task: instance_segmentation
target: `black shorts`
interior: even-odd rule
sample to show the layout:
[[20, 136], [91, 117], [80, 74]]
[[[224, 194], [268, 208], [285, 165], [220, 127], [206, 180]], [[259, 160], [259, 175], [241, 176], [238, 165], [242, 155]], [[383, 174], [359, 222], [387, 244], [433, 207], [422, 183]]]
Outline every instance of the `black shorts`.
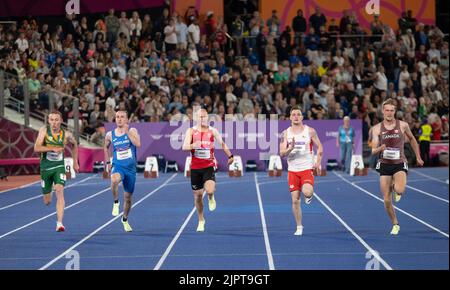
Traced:
[[191, 169], [190, 173], [191, 181], [191, 186], [193, 190], [198, 190], [203, 189], [205, 182], [209, 180], [215, 181], [215, 168], [213, 167], [207, 167], [209, 168], [197, 169]]
[[402, 163], [396, 164], [385, 164], [378, 161], [377, 165], [376, 166], [376, 171], [379, 172], [380, 176], [392, 176], [396, 173], [402, 171], [404, 171], [407, 175], [408, 171], [408, 165], [406, 161]]

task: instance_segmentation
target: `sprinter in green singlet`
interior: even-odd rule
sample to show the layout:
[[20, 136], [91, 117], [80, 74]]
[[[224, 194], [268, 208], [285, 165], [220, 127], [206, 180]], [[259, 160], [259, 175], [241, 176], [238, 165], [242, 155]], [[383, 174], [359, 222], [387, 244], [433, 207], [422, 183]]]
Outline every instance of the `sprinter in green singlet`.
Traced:
[[38, 136], [34, 147], [34, 151], [40, 154], [40, 162], [41, 184], [44, 202], [48, 206], [51, 202], [52, 196], [51, 194], [53, 187], [55, 192], [57, 200], [56, 206], [57, 214], [57, 221], [56, 232], [66, 231], [62, 222], [63, 218], [65, 204], [64, 197], [64, 187], [66, 179], [66, 172], [64, 160], [64, 151], [65, 147], [68, 142], [73, 145], [72, 152], [72, 156], [74, 161], [73, 165], [75, 172], [78, 172], [79, 167], [77, 158], [78, 154], [78, 146], [76, 141], [71, 133], [61, 128], [62, 117], [60, 111], [52, 111], [48, 117], [48, 125], [40, 128]]

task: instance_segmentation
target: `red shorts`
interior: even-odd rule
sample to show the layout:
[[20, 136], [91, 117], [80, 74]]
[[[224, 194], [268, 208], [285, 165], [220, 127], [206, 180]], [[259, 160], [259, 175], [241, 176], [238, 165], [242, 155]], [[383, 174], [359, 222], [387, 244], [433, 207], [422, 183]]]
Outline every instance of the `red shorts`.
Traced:
[[306, 171], [294, 172], [289, 171], [288, 174], [288, 183], [290, 192], [297, 191], [301, 191], [302, 188], [305, 183], [312, 184], [310, 185], [314, 186], [314, 181], [313, 170], [304, 170]]

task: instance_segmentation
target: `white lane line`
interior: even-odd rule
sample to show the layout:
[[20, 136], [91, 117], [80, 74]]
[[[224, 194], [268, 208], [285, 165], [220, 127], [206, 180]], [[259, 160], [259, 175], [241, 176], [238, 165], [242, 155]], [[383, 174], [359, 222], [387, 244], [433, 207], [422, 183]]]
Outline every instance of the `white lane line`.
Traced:
[[[67, 254], [68, 253], [76, 248], [92, 237], [110, 224], [119, 218], [123, 215], [123, 211], [119, 215], [111, 219], [98, 228], [78, 242], [72, 246], [55, 258], [40, 268], [39, 270], [45, 270]], [[149, 193], [147, 194], [138, 201], [132, 205], [132, 209], [138, 205], [146, 199], [167, 185], [177, 174], [178, 173], [174, 173], [171, 177], [166, 180], [165, 182]]]
[[449, 200], [447, 200], [443, 198], [437, 196], [427, 192], [411, 186], [407, 185], [406, 186], [406, 187], [418, 192], [422, 193], [423, 194], [431, 197], [444, 202], [449, 203]]
[[387, 270], [392, 270], [392, 268], [385, 260], [381, 258], [378, 252], [379, 251], [374, 250], [371, 246], [367, 244], [367, 242], [358, 235], [344, 220], [325, 203], [320, 197], [317, 193], [314, 193], [319, 202], [341, 223], [365, 248], [371, 253], [373, 257], [377, 259]]
[[8, 189], [1, 191], [0, 190], [0, 194], [3, 193], [4, 193], [18, 189], [26, 188], [27, 187], [31, 186], [40, 182], [40, 180], [37, 181], [23, 185], [16, 187]]
[[444, 181], [440, 179], [424, 174], [417, 170], [411, 169], [410, 170], [410, 171], [422, 176], [423, 176], [429, 179], [437, 181], [444, 184], [449, 185], [448, 180], [446, 181]]
[[[0, 240], [1, 239], [10, 235], [16, 232], [26, 228], [50, 217], [56, 215], [56, 211], [52, 213], [47, 215], [31, 222], [25, 225], [15, 229], [0, 236]], [[70, 206], [65, 207], [64, 210], [67, 210], [77, 205], [95, 197], [111, 189], [108, 187], [90, 196], [70, 205]]]
[[[10, 208], [15, 206], [32, 200], [37, 199], [42, 197], [42, 194], [29, 198], [15, 203], [14, 203], [0, 208], [0, 211]], [[66, 189], [72, 187], [85, 181], [95, 177], [96, 176], [91, 176], [79, 181], [72, 184], [70, 184], [66, 187], [63, 189]]]
[[[153, 270], [160, 270], [161, 267], [167, 258], [170, 253], [170, 252], [177, 241], [181, 235], [187, 225], [194, 214], [196, 210], [195, 206], [189, 214], [180, 228], [159, 260], [155, 266]], [[203, 198], [205, 194], [204, 192], [203, 196]]]
[[[448, 238], [449, 238], [449, 234], [446, 233], [442, 231], [428, 223], [419, 218], [395, 206], [394, 207], [395, 209], [411, 218], [437, 232], [443, 235]], [[336, 176], [340, 177], [342, 180], [365, 193], [383, 203], [384, 203], [384, 200], [375, 195], [361, 187], [349, 181], [340, 175], [334, 172], [333, 172]]]
[[269, 268], [269, 270], [275, 270], [275, 268], [269, 238], [266, 223], [265, 217], [262, 200], [259, 186], [258, 182], [258, 178], [256, 173], [255, 171], [254, 176], [255, 185], [257, 193], [258, 201], [260, 211], [260, 215], [263, 231], [263, 233], [265, 244], [266, 249]]

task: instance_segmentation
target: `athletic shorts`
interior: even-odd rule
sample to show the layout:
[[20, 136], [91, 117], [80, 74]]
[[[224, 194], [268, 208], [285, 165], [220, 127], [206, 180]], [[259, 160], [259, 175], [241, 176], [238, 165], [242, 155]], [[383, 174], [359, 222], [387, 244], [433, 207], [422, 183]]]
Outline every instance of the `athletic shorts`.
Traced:
[[116, 165], [112, 166], [111, 174], [120, 174], [122, 183], [124, 188], [124, 191], [128, 193], [133, 194], [135, 187], [136, 177], [136, 173], [135, 171], [131, 171], [129, 170]]
[[210, 180], [215, 181], [215, 168], [213, 167], [206, 167], [208, 168], [198, 169], [191, 169], [190, 173], [192, 190], [199, 190], [204, 188], [204, 185], [206, 181]]
[[59, 184], [63, 186], [65, 186], [66, 179], [66, 175], [65, 166], [61, 166], [56, 168], [48, 170], [42, 170], [41, 173], [41, 180], [42, 194], [47, 194], [51, 193], [53, 186], [53, 184]]
[[313, 170], [309, 169], [304, 171], [294, 172], [288, 171], [288, 183], [290, 192], [297, 191], [301, 191], [303, 185], [307, 183], [312, 185], [313, 187], [314, 185], [314, 181]]
[[404, 171], [407, 175], [408, 171], [408, 166], [407, 162], [396, 164], [386, 164], [382, 163], [379, 161], [376, 166], [376, 171], [379, 172], [380, 176], [392, 176], [396, 173], [402, 171]]

